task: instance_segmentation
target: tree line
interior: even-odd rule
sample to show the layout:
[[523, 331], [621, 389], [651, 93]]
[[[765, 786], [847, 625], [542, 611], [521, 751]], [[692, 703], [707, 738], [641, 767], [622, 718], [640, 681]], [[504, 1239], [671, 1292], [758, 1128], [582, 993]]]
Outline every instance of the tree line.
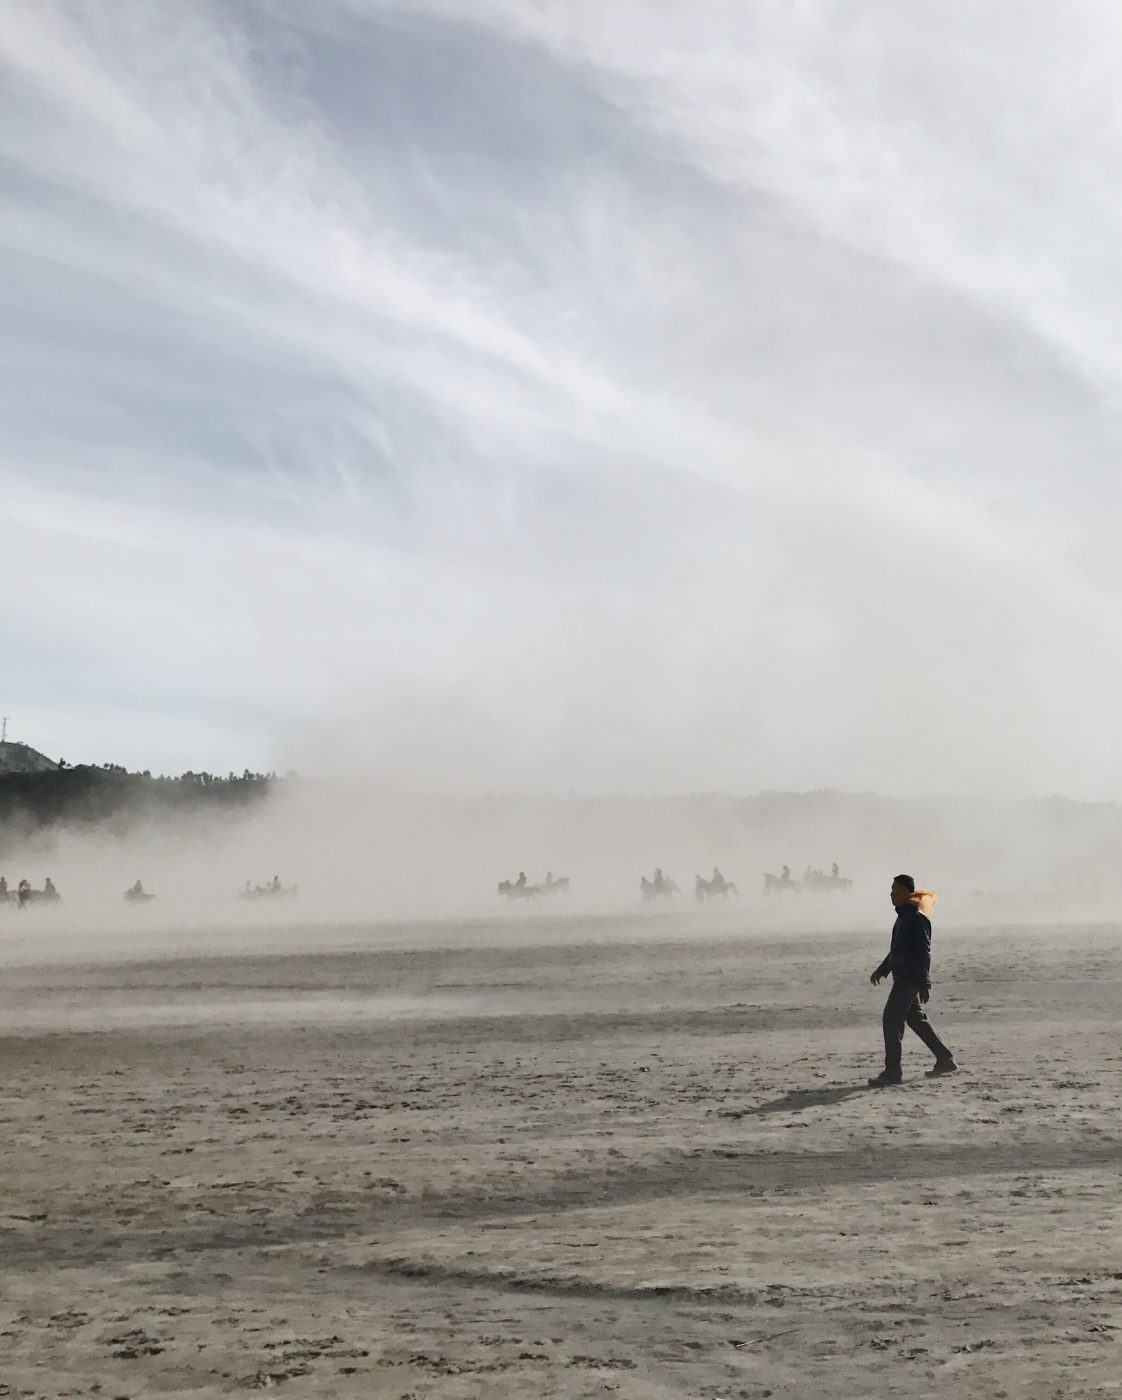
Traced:
[[57, 769], [41, 772], [0, 773], [0, 830], [15, 828], [26, 829], [56, 825], [131, 825], [138, 821], [164, 816], [230, 812], [248, 808], [264, 800], [276, 787], [295, 777], [281, 778], [274, 772], [219, 775], [189, 771], [178, 776], [154, 775], [149, 771], [131, 772], [117, 764], [71, 766], [62, 762]]

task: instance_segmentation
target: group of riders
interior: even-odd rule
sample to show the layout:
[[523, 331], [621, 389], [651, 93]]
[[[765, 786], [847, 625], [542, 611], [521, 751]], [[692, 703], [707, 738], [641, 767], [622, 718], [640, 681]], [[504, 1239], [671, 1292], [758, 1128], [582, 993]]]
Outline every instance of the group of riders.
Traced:
[[[739, 890], [735, 883], [726, 879], [718, 867], [714, 866], [710, 878], [695, 874], [694, 894], [698, 904], [717, 899], [727, 900], [730, 895], [739, 896]], [[681, 894], [681, 890], [674, 879], [666, 875], [661, 867], [656, 867], [652, 879], [641, 876], [639, 896], [646, 902], [661, 899], [671, 899]]]
[[570, 880], [569, 876], [554, 877], [552, 871], [548, 871], [543, 881], [537, 884], [529, 883], [524, 871], [520, 871], [516, 881], [503, 880], [498, 886], [498, 893], [510, 900], [524, 899], [533, 900], [541, 896], [549, 897], [569, 892]]
[[[801, 881], [792, 880], [789, 866], [784, 865], [780, 875], [766, 874], [764, 878], [764, 894], [788, 891], [834, 890], [847, 891], [852, 882], [841, 874], [836, 861], [828, 874], [808, 866]], [[497, 891], [508, 899], [533, 898], [569, 890], [569, 878], [555, 880], [550, 871], [541, 884], [528, 884], [525, 872], [520, 872], [517, 881], [501, 881]], [[714, 865], [710, 877], [695, 874], [694, 895], [699, 904], [717, 900], [727, 901], [730, 896], [741, 897], [736, 884], [726, 878], [718, 867]], [[639, 889], [640, 898], [645, 902], [672, 899], [683, 894], [677, 882], [660, 867], [656, 867], [652, 877], [642, 876]]]
[[[849, 890], [852, 881], [841, 875], [836, 861], [828, 874], [808, 866], [801, 881], [792, 880], [789, 866], [783, 865], [781, 875], [765, 874], [764, 893], [812, 890]], [[524, 872], [520, 872], [516, 881], [504, 880], [498, 884], [498, 893], [509, 900], [528, 899], [569, 891], [569, 877], [555, 879], [550, 871], [539, 885], [529, 883]], [[714, 865], [710, 877], [695, 874], [694, 895], [699, 904], [717, 900], [727, 901], [730, 896], [741, 897], [736, 884], [726, 878], [718, 867]], [[683, 894], [677, 882], [660, 867], [656, 867], [652, 877], [642, 876], [639, 889], [640, 898], [645, 902], [672, 899]]]
[[840, 874], [839, 865], [834, 862], [829, 873], [807, 866], [800, 881], [792, 878], [789, 866], [784, 865], [779, 875], [769, 873], [765, 875], [764, 893], [767, 895], [810, 892], [849, 892], [853, 882]]
[[[764, 877], [764, 893], [768, 895], [812, 891], [849, 891], [852, 881], [841, 875], [836, 861], [829, 873], [807, 866], [801, 880], [792, 879], [789, 865], [782, 866], [780, 874], [767, 873]], [[571, 884], [568, 876], [555, 877], [549, 870], [541, 883], [530, 883], [524, 871], [520, 871], [516, 880], [499, 882], [498, 893], [510, 900], [528, 900], [568, 893]], [[61, 902], [61, 897], [52, 880], [47, 876], [42, 889], [35, 889], [26, 878], [20, 880], [16, 890], [10, 890], [6, 877], [0, 876], [0, 904], [14, 903], [21, 908], [34, 903], [53, 904]], [[699, 904], [740, 894], [736, 884], [726, 879], [718, 867], [714, 866], [710, 877], [695, 876], [694, 894]], [[672, 899], [682, 893], [676, 881], [657, 866], [651, 879], [641, 876], [639, 894], [644, 902]], [[294, 895], [298, 886], [284, 887], [278, 875], [264, 885], [253, 885], [247, 880], [238, 898], [248, 900]], [[134, 904], [148, 903], [157, 897], [146, 891], [139, 879], [125, 891], [124, 901]]]
[[[6, 876], [0, 876], [0, 905], [13, 904], [20, 908], [35, 904], [57, 904], [61, 902], [61, 897], [51, 878], [46, 878], [42, 889], [34, 888], [27, 879], [21, 879], [15, 889], [10, 889]], [[247, 881], [239, 896], [243, 899], [292, 895], [296, 893], [297, 886], [284, 887], [278, 875], [266, 884], [253, 886]], [[124, 892], [124, 901], [130, 904], [144, 904], [155, 900], [157, 896], [144, 889], [143, 881], [139, 879]]]
[[243, 889], [239, 893], [239, 898], [243, 900], [254, 900], [264, 898], [273, 898], [294, 895], [297, 891], [297, 886], [283, 887], [279, 875], [275, 876], [264, 885], [251, 885], [250, 880], [246, 881]]
[[34, 888], [27, 879], [21, 879], [15, 890], [9, 889], [7, 878], [0, 875], [0, 904], [14, 903], [20, 908], [37, 903], [55, 904], [61, 901], [61, 897], [52, 880], [47, 876], [42, 889]]
[[[10, 890], [6, 877], [0, 876], [0, 904], [14, 903], [20, 908], [34, 904], [61, 904], [61, 895], [50, 877], [45, 878], [43, 889], [34, 888], [27, 879], [21, 879], [15, 891]], [[157, 898], [144, 890], [142, 881], [138, 880], [126, 890], [124, 896], [125, 901], [131, 903], [144, 903]]]
[[[42, 889], [34, 888], [27, 879], [21, 879], [15, 891], [9, 889], [6, 877], [0, 876], [0, 904], [14, 903], [20, 908], [34, 904], [61, 904], [61, 895], [50, 877], [46, 878]], [[125, 901], [131, 903], [145, 903], [155, 899], [155, 896], [145, 891], [141, 880], [138, 880], [126, 890], [124, 896]]]
[[[764, 874], [764, 893], [815, 891], [849, 891], [852, 883], [849, 878], [841, 876], [838, 864], [834, 862], [830, 872], [826, 873], [808, 866], [801, 881], [792, 880], [789, 866], [784, 865], [780, 875]], [[718, 899], [726, 901], [730, 895], [740, 896], [736, 884], [726, 879], [718, 867], [714, 866], [710, 878], [695, 874], [694, 893], [698, 904]], [[640, 884], [640, 896], [645, 901], [672, 898], [682, 893], [677, 883], [660, 868], [656, 868], [652, 879], [642, 876]]]

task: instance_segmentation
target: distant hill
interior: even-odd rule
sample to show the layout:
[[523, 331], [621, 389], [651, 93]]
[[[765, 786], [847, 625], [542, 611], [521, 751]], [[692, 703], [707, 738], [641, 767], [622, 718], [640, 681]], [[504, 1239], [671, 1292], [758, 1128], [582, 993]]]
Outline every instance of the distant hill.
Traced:
[[57, 770], [60, 765], [28, 745], [16, 742], [6, 741], [0, 743], [0, 774], [46, 773]]
[[148, 772], [130, 773], [118, 765], [58, 765], [23, 744], [4, 743], [0, 765], [0, 838], [56, 824], [76, 826], [106, 824], [119, 832], [161, 816], [243, 808], [266, 797], [278, 782], [275, 774], [231, 773], [224, 777], [191, 771], [177, 777], [155, 776]]

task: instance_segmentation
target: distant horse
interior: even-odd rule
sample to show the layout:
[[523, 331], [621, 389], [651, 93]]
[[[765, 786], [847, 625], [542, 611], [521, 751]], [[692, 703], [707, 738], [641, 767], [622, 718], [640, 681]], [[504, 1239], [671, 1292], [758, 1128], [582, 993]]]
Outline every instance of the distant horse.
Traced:
[[157, 896], [142, 889], [136, 886], [128, 888], [124, 895], [124, 900], [131, 904], [142, 904], [156, 900]]
[[18, 907], [22, 909], [32, 904], [55, 904], [61, 902], [61, 897], [52, 882], [48, 878], [42, 890], [33, 888], [27, 880], [21, 880], [17, 891]]
[[800, 885], [790, 879], [789, 874], [785, 876], [777, 876], [770, 873], [764, 873], [764, 894], [768, 896], [789, 892], [798, 894]]
[[509, 900], [516, 900], [521, 899], [536, 900], [543, 891], [538, 885], [524, 884], [504, 880], [497, 885], [497, 892]]
[[645, 876], [641, 876], [640, 894], [643, 901], [651, 901], [661, 898], [672, 898], [680, 894], [680, 890], [675, 881], [668, 877], [657, 878], [649, 881]]
[[569, 894], [570, 886], [570, 877], [556, 877], [548, 876], [539, 889], [542, 894], [547, 895]]
[[727, 901], [729, 894], [735, 894], [739, 899], [739, 891], [735, 883], [726, 880], [722, 877], [716, 876], [708, 880], [696, 874], [695, 879], [695, 898], [699, 904], [708, 901], [719, 898]]
[[804, 891], [815, 892], [848, 892], [852, 885], [852, 881], [848, 878], [832, 872], [828, 874], [816, 869], [808, 869], [801, 882], [801, 887]]

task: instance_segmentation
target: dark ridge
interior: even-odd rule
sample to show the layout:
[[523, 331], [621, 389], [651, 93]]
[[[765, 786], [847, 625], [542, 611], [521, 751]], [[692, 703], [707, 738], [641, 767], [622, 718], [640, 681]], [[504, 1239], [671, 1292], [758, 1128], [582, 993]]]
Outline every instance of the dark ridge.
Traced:
[[[0, 767], [0, 838], [56, 826], [99, 826], [124, 830], [149, 820], [204, 812], [215, 814], [240, 812], [262, 801], [278, 786], [295, 779], [245, 771], [241, 775], [186, 772], [179, 776], [154, 775], [148, 771], [135, 773], [115, 764], [69, 766], [64, 760], [47, 768], [30, 767], [14, 771]], [[5, 749], [26, 747], [6, 744]]]

